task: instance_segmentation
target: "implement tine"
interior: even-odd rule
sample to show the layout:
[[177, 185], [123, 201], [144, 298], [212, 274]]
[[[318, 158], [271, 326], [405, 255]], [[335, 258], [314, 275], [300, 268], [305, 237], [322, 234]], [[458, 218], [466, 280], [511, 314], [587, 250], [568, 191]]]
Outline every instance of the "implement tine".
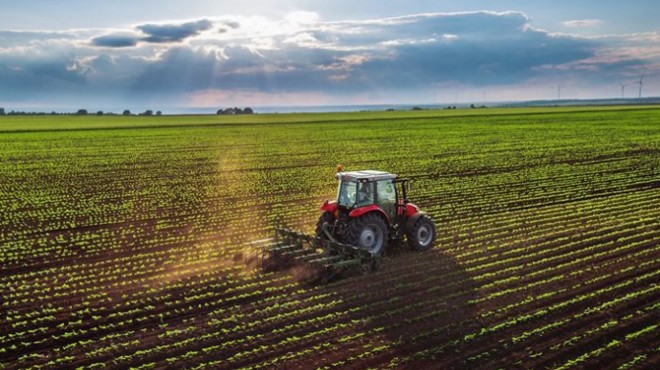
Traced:
[[298, 257], [306, 255], [316, 255], [317, 253], [311, 249], [307, 249], [303, 248], [304, 249], [298, 249], [282, 253], [284, 254], [282, 255], [293, 257]]
[[275, 245], [265, 248], [266, 251], [271, 252], [285, 252], [291, 250], [296, 250], [301, 248], [301, 246], [294, 244], [285, 245], [279, 244], [281, 245]]
[[344, 272], [361, 266], [363, 271], [370, 272], [375, 270], [379, 264], [381, 258], [365, 249], [332, 240], [323, 239], [314, 235], [310, 235], [285, 227], [276, 227], [275, 232], [275, 239], [276, 243], [268, 245], [264, 250], [274, 257], [274, 265], [285, 268], [298, 265], [307, 266], [295, 274], [299, 274], [304, 271], [305, 278], [308, 282], [325, 283], [331, 281]]
[[339, 255], [337, 256], [325, 256], [321, 255], [321, 256], [317, 255], [318, 258], [308, 260], [307, 262], [310, 263], [317, 263], [325, 265], [330, 265], [336, 262], [340, 261], [344, 259], [344, 257]]

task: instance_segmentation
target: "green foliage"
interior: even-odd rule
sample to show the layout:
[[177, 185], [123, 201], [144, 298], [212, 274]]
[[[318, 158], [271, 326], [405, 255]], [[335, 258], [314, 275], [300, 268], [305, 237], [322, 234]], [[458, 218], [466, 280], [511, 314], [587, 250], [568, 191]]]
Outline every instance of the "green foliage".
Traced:
[[[517, 361], [534, 368], [590, 367], [616, 358], [621, 369], [647, 365], [656, 360], [657, 324], [660, 243], [659, 214], [660, 109], [649, 107], [507, 109], [224, 116], [111, 116], [3, 117], [0, 121], [0, 281], [3, 314], [0, 332], [0, 355], [10, 368], [236, 368], [415, 367], [428, 361], [446, 368], [509, 367]], [[387, 170], [414, 179], [410, 198], [434, 217], [439, 230], [436, 250], [385, 258], [383, 271], [321, 287], [302, 286], [288, 273], [267, 273], [246, 268], [247, 242], [268, 237], [277, 223], [313, 230], [319, 204], [336, 193], [334, 174], [337, 162], [347, 170], [370, 168]]]

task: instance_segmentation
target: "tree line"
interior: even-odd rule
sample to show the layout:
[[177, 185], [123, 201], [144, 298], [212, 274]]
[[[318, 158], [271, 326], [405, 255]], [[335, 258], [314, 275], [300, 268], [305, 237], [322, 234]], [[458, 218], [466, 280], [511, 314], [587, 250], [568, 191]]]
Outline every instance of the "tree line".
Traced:
[[[4, 108], [0, 107], [0, 116], [9, 115], [99, 115], [97, 116], [108, 115], [115, 116], [120, 114], [112, 112], [105, 112], [100, 110], [95, 112], [90, 112], [86, 109], [80, 109], [75, 112], [71, 113], [65, 113], [53, 111], [49, 113], [47, 112], [39, 112], [17, 111], [12, 110], [8, 112]], [[146, 111], [136, 114], [139, 116], [158, 116], [163, 115], [161, 111], [146, 110]], [[120, 115], [126, 116], [130, 116], [135, 115], [129, 110], [124, 110]]]
[[221, 109], [217, 110], [216, 114], [219, 115], [233, 115], [250, 114], [254, 114], [253, 108], [247, 107], [243, 109], [236, 107], [230, 108], [232, 107], [229, 108]]
[[[105, 115], [118, 115], [117, 113], [109, 112], [105, 112], [100, 110], [95, 112], [90, 112], [86, 109], [80, 109], [73, 113], [60, 113], [53, 111], [49, 113], [45, 112], [36, 112], [16, 111], [12, 110], [7, 113], [4, 107], [0, 107], [0, 116], [9, 115], [96, 115], [100, 116]], [[246, 107], [242, 109], [237, 107], [229, 107], [231, 108], [220, 109], [215, 113], [218, 115], [233, 115], [254, 114], [254, 110], [250, 107]], [[162, 112], [159, 110], [155, 112], [149, 109], [145, 111], [137, 114], [137, 116], [161, 116]], [[130, 110], [126, 109], [120, 114], [124, 116], [130, 116], [135, 115]]]

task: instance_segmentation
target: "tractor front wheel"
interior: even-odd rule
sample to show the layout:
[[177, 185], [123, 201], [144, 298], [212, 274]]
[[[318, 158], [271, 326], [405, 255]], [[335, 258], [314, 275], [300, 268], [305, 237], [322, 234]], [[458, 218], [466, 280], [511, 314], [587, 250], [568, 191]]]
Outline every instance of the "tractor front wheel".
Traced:
[[409, 246], [414, 250], [423, 251], [432, 248], [436, 237], [436, 231], [434, 223], [431, 218], [426, 215], [422, 215], [415, 223], [407, 236]]
[[369, 213], [351, 221], [348, 226], [345, 238], [345, 243], [369, 250], [374, 255], [381, 255], [387, 246], [388, 236], [387, 226], [382, 217], [375, 213]]

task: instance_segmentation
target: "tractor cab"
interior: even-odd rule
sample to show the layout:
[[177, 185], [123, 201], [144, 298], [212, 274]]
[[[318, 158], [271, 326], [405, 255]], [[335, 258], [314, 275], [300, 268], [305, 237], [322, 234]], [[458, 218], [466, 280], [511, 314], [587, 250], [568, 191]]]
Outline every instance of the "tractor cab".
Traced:
[[398, 198], [395, 180], [396, 180], [396, 175], [381, 171], [365, 170], [367, 171], [340, 172], [336, 175], [339, 181], [338, 190], [337, 205], [345, 210], [350, 211], [368, 206], [377, 206], [382, 210], [388, 221], [393, 220], [396, 216]]
[[397, 175], [382, 171], [366, 170], [344, 172], [340, 170], [336, 176], [339, 181], [336, 201], [327, 201], [321, 206], [322, 214], [317, 224], [316, 233], [317, 237], [360, 247], [366, 249], [374, 254], [381, 254], [391, 240], [401, 240], [405, 237], [414, 249], [427, 249], [432, 247], [435, 237], [435, 227], [431, 219], [416, 206], [408, 201], [409, 180], [397, 178]]

